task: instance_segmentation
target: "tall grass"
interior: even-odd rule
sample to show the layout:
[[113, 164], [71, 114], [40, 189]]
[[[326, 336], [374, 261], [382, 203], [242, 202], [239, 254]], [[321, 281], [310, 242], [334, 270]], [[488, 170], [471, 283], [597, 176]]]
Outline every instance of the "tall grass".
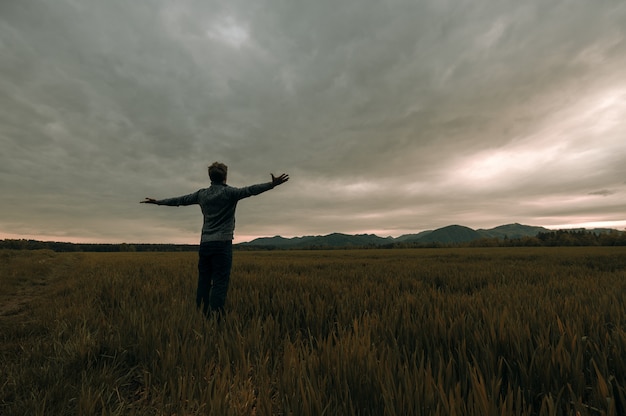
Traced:
[[503, 248], [499, 249], [468, 249], [236, 252], [225, 320], [206, 319], [195, 309], [196, 255], [192, 253], [104, 253], [0, 252], [0, 356], [0, 414], [5, 415], [175, 415], [626, 415], [626, 252], [617, 248]]

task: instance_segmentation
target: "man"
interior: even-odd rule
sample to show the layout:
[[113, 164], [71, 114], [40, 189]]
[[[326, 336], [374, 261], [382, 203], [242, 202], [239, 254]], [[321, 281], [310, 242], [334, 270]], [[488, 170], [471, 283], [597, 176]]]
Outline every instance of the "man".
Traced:
[[184, 206], [196, 204], [200, 205], [204, 219], [200, 244], [198, 269], [199, 273], [196, 300], [197, 307], [202, 309], [204, 314], [208, 316], [210, 312], [223, 313], [229, 282], [232, 263], [232, 241], [234, 234], [236, 205], [239, 200], [268, 191], [288, 181], [289, 177], [286, 173], [276, 177], [271, 173], [272, 181], [265, 183], [239, 188], [226, 186], [227, 166], [222, 163], [216, 162], [208, 167], [208, 172], [211, 182], [211, 186], [188, 195], [173, 198], [158, 200], [147, 198], [140, 203], [173, 206]]

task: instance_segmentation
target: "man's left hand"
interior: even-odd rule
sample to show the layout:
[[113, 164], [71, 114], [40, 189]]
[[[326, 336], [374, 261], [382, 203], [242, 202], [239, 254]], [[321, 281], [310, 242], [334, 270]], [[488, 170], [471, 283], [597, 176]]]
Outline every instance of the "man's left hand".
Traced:
[[272, 174], [271, 173], [272, 181], [272, 185], [275, 186], [281, 185], [289, 180], [289, 178], [288, 174], [284, 174], [284, 173], [276, 177]]

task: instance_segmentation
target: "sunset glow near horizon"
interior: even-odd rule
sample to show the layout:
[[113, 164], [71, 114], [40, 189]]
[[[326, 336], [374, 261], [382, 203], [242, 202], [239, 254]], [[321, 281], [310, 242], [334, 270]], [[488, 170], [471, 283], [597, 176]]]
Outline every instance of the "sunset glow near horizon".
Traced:
[[513, 223], [554, 228], [626, 228], [626, 40], [626, 4], [618, 0], [599, 2], [580, 0], [505, 2], [490, 0], [460, 3], [434, 0], [278, 3], [264, 0], [151, 2], [54, 1], [7, 1], [0, 3], [0, 192], [0, 239], [30, 239], [84, 243], [198, 243], [202, 219], [199, 207], [161, 207], [138, 204], [144, 197], [163, 198], [187, 194], [209, 185], [205, 167], [216, 160], [229, 165], [228, 184], [241, 186], [270, 181], [270, 174], [290, 173], [288, 184], [238, 203], [235, 243], [278, 235], [287, 237], [336, 233], [399, 236], [456, 224], [478, 229]]

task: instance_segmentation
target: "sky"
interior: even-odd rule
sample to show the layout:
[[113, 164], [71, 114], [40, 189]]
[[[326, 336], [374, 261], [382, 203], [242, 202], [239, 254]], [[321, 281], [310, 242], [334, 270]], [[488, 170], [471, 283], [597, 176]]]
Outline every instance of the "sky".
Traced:
[[170, 207], [139, 204], [146, 196], [158, 199], [188, 194], [210, 185], [206, 167], [216, 160], [229, 165], [228, 185], [239, 187], [270, 181], [270, 174], [288, 173], [291, 181], [266, 193], [238, 202], [235, 243], [277, 234], [286, 237], [337, 233], [399, 236], [456, 224], [478, 229], [513, 223], [555, 228], [596, 227], [626, 229], [626, 3], [621, 0], [329, 0], [303, 1], [271, 0], [144, 0], [1, 0], [0, 13], [0, 238], [93, 243], [198, 243], [202, 220], [199, 206]]

